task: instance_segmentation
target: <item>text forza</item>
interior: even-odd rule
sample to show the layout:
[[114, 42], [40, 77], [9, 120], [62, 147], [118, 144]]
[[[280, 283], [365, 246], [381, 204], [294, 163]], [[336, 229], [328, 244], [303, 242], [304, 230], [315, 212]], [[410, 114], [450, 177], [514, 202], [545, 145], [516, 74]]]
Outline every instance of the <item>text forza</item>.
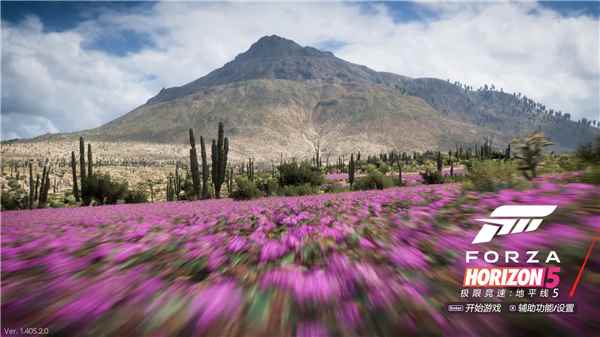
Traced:
[[545, 257], [542, 262], [539, 251], [526, 251], [525, 256], [521, 256], [518, 251], [505, 251], [502, 255], [495, 251], [487, 251], [481, 255], [479, 251], [466, 251], [465, 260], [467, 264], [473, 261], [483, 258], [484, 262], [491, 264], [499, 263], [503, 263], [507, 264], [512, 263], [525, 263], [529, 264], [548, 263], [560, 263], [560, 260], [556, 251], [552, 250]]

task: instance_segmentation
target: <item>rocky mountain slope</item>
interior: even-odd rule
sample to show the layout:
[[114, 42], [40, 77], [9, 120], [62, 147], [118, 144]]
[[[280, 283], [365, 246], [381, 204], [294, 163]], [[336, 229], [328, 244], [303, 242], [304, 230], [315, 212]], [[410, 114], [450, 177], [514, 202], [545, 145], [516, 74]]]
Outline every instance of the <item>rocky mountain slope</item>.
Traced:
[[339, 59], [331, 53], [299, 45], [292, 41], [274, 35], [263, 37], [229, 63], [203, 77], [182, 86], [164, 89], [138, 108], [98, 128], [77, 133], [99, 140], [184, 144], [188, 128], [193, 127], [199, 135], [214, 137], [217, 123], [222, 120], [232, 143], [231, 148], [233, 157], [278, 158], [281, 152], [290, 155], [309, 155], [319, 146], [326, 156], [356, 151], [371, 152], [393, 149], [405, 151], [454, 148], [458, 144], [471, 144], [481, 142], [485, 136], [502, 146], [514, 137], [540, 128], [555, 141], [557, 150], [573, 149], [580, 143], [589, 141], [600, 130], [585, 123], [571, 121], [563, 114], [548, 110], [544, 106], [521, 95], [509, 94], [489, 88], [475, 90], [462, 84], [431, 78], [413, 78], [377, 71]]

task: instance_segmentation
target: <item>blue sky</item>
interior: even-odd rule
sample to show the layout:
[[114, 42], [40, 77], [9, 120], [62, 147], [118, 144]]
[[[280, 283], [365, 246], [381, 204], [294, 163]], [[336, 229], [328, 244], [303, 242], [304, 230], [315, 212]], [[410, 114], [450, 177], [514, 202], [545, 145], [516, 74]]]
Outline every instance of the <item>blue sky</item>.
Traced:
[[230, 60], [263, 35], [276, 34], [293, 39], [299, 43], [333, 51], [339, 57], [380, 70], [415, 77], [449, 78], [476, 86], [493, 83], [509, 92], [522, 92], [550, 107], [568, 112], [573, 116], [599, 119], [599, 32], [600, 2], [478, 3], [288, 3], [284, 4], [236, 3], [76, 2], [2, 2], [2, 138], [29, 137], [49, 132], [71, 131], [99, 126], [142, 104], [163, 87], [180, 85], [204, 75]]

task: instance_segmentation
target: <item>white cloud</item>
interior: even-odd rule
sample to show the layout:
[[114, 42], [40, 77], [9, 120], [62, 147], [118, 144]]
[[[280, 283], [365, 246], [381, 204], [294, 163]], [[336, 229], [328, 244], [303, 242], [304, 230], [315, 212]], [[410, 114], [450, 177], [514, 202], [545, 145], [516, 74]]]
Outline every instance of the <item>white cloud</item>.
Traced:
[[[492, 4], [486, 5], [426, 4], [440, 16], [433, 22], [396, 22], [384, 5], [373, 6], [366, 12], [363, 5], [338, 3], [304, 4], [157, 3], [140, 13], [108, 11], [93, 21], [86, 21], [70, 32], [45, 32], [40, 20], [32, 17], [17, 25], [2, 23], [2, 137], [14, 136], [29, 137], [46, 132], [69, 131], [98, 126], [142, 104], [162, 87], [177, 86], [193, 80], [226, 63], [263, 35], [277, 34], [294, 40], [304, 45], [318, 45], [327, 41], [340, 41], [345, 43], [335, 54], [340, 57], [379, 70], [415, 77], [451, 78], [477, 87], [491, 82], [507, 91], [522, 92], [552, 108], [570, 112], [574, 118], [585, 117], [600, 120], [599, 19], [582, 16], [567, 18], [533, 4]], [[120, 56], [83, 48], [96, 38], [125, 31], [143, 34], [152, 42], [152, 47]]]

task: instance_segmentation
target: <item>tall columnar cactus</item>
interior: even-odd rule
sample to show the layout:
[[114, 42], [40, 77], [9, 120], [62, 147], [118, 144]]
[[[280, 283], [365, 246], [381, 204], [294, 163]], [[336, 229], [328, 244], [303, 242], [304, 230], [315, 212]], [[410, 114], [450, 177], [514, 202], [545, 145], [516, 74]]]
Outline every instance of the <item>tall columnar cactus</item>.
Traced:
[[47, 162], [46, 162], [43, 167], [42, 174], [40, 182], [39, 192], [38, 197], [38, 207], [42, 208], [43, 206], [42, 202], [43, 200], [45, 186], [46, 182], [47, 169]]
[[246, 172], [247, 176], [250, 181], [254, 181], [255, 176], [254, 175], [254, 159], [250, 158], [248, 160]]
[[34, 200], [38, 200], [39, 190], [40, 177], [39, 173], [37, 174], [36, 175], [36, 179], [34, 187]]
[[88, 145], [88, 151], [87, 155], [88, 161], [88, 169], [87, 174], [90, 176], [94, 175], [93, 174], [93, 161], [92, 150], [92, 146], [89, 142]]
[[80, 168], [81, 190], [81, 194], [83, 198], [86, 194], [85, 181], [86, 177], [86, 173], [85, 152], [85, 146], [84, 139], [82, 136], [79, 138], [80, 154]]
[[442, 159], [441, 152], [438, 151], [437, 156], [437, 161], [436, 159], [437, 165], [437, 170], [440, 175], [442, 174], [443, 164]]
[[510, 160], [511, 156], [511, 146], [510, 142], [507, 146], [506, 150], [505, 151], [505, 158], [503, 159], [507, 160]]
[[29, 176], [29, 191], [28, 208], [31, 209], [32, 209], [33, 205], [34, 189], [33, 183], [34, 185], [33, 175], [32, 162], [30, 161], [28, 162]]
[[320, 142], [317, 142], [317, 144], [315, 148], [315, 157], [314, 159], [315, 163], [315, 167], [318, 169], [322, 168], [321, 167], [320, 146]]
[[197, 155], [195, 149], [191, 148], [190, 148], [189, 152], [190, 162], [190, 173], [192, 180], [192, 199], [196, 199], [199, 198], [199, 189], [200, 189], [197, 172], [198, 172], [197, 164], [194, 164], [194, 162], [197, 162]]
[[80, 197], [77, 180], [76, 160], [75, 153], [73, 150], [71, 154], [71, 158], [72, 178], [73, 178], [72, 189], [75, 199], [78, 203], [80, 201]]
[[200, 181], [198, 165], [198, 158], [196, 149], [195, 144], [195, 139], [192, 127], [189, 130], [189, 136], [191, 148], [190, 151], [190, 167], [193, 186], [193, 193], [195, 198], [199, 198], [201, 189], [200, 185]]
[[205, 199], [209, 198], [209, 191], [208, 187], [209, 179], [209, 168], [207, 158], [206, 148], [204, 139], [201, 135], [200, 139], [201, 143], [202, 170], [202, 198]]
[[168, 201], [172, 201], [172, 178], [170, 175], [167, 178], [166, 191], [166, 200]]
[[85, 143], [83, 137], [79, 137], [79, 178], [81, 189], [81, 199], [86, 206], [90, 201], [91, 203], [91, 198], [89, 197], [86, 185], [87, 185], [87, 178], [85, 160]]
[[348, 170], [348, 181], [350, 185], [351, 189], [353, 185], [355, 177], [355, 167], [354, 154], [351, 154]]
[[174, 188], [175, 186], [175, 194], [178, 199], [181, 189], [181, 180], [179, 172], [179, 170], [180, 164], [178, 160], [176, 163], [175, 175], [174, 180], [175, 178]]
[[46, 164], [44, 168], [44, 173], [42, 177], [42, 184], [40, 189], [40, 193], [38, 203], [38, 207], [42, 208], [46, 207], [48, 198], [48, 194], [50, 186], [50, 178], [49, 178], [51, 170], [51, 167]]
[[401, 160], [399, 159], [395, 162], [397, 163], [399, 179], [399, 183], [398, 183], [400, 186], [403, 185], [402, 174], [402, 167]]
[[212, 160], [212, 179], [216, 198], [220, 198], [220, 193], [221, 187], [224, 181], [226, 167], [227, 165], [227, 159], [229, 143], [229, 139], [224, 137], [224, 132], [223, 123], [220, 121], [218, 131], [218, 139], [215, 141], [213, 138], [211, 156]]

